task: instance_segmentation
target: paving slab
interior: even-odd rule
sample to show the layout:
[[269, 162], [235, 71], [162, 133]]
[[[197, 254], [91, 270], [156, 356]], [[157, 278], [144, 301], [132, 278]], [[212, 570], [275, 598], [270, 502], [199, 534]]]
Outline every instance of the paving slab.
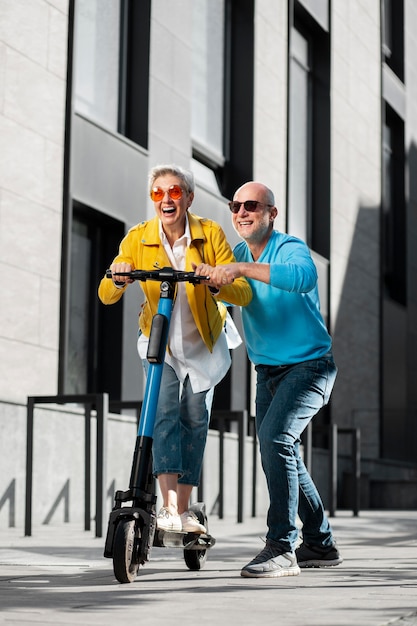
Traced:
[[128, 622], [158, 626], [181, 626], [222, 624], [304, 626], [417, 626], [417, 511], [366, 511], [355, 517], [349, 512], [339, 512], [331, 521], [344, 561], [339, 567], [302, 570], [300, 576], [269, 579], [249, 579], [240, 577], [240, 569], [262, 549], [266, 523], [263, 517], [250, 518], [239, 524], [232, 519], [210, 518], [210, 532], [216, 539], [216, 545], [209, 550], [207, 562], [201, 571], [191, 571], [186, 568], [181, 549], [153, 548], [150, 561], [141, 570], [132, 584], [119, 584], [114, 577], [111, 560], [103, 558], [104, 540], [71, 524], [33, 528], [33, 537], [24, 537], [20, 529], [0, 529], [0, 624], [23, 626], [43, 625], [70, 626], [103, 625]]

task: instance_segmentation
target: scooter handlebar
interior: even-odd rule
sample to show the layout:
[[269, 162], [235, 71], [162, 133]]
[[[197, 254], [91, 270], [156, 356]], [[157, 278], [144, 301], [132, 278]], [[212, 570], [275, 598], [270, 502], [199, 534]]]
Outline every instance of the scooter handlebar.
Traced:
[[106, 278], [112, 279], [117, 276], [126, 276], [134, 280], [146, 281], [151, 280], [163, 282], [163, 281], [178, 282], [188, 282], [196, 284], [209, 280], [209, 276], [204, 276], [196, 275], [195, 272], [188, 272], [172, 269], [174, 268], [168, 266], [157, 270], [133, 270], [129, 272], [118, 272], [113, 274], [110, 269], [106, 269]]

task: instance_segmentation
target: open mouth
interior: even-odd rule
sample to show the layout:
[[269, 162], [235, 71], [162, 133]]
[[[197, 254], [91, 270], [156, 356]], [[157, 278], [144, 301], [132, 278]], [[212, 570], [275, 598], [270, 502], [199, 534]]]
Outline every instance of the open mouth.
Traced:
[[171, 214], [175, 213], [176, 209], [175, 207], [167, 207], [162, 209], [163, 214], [167, 215], [171, 215]]

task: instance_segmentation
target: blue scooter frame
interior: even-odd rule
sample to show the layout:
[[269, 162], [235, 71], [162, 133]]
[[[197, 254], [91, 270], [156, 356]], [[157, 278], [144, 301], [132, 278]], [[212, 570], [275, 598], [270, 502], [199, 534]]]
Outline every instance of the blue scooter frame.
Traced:
[[[175, 285], [179, 282], [190, 282], [196, 285], [208, 279], [203, 276], [197, 276], [192, 272], [185, 272], [166, 267], [159, 270], [135, 270], [114, 275], [126, 276], [139, 281], [153, 280], [161, 282], [157, 314], [153, 317], [147, 355], [149, 364], [144, 396], [138, 428], [128, 491], [116, 491], [113, 509], [110, 514], [104, 552], [104, 556], [113, 559], [114, 574], [120, 583], [134, 582], [139, 568], [149, 559], [152, 546], [163, 547], [183, 547], [186, 566], [192, 570], [199, 570], [204, 566], [207, 556], [207, 549], [215, 545], [215, 539], [208, 534], [208, 523], [204, 503], [196, 503], [190, 507], [207, 530], [206, 534], [156, 530], [156, 504], [155, 483], [152, 471], [152, 447], [155, 418], [160, 389], [166, 348], [175, 292]], [[107, 278], [113, 278], [112, 272], [108, 269], [106, 273]]]

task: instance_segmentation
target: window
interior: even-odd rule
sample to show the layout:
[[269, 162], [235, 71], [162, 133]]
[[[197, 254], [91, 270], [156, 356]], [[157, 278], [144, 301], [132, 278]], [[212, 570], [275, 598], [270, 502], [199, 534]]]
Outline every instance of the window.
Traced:
[[330, 257], [330, 40], [329, 33], [320, 26], [306, 11], [301, 5], [295, 4], [294, 23], [290, 24], [289, 47], [288, 133], [287, 168], [287, 218], [288, 232], [303, 239], [312, 249], [326, 259]]
[[289, 97], [289, 123], [288, 132], [289, 136], [288, 149], [288, 229], [291, 234], [299, 237], [311, 245], [312, 235], [311, 221], [312, 217], [312, 112], [313, 104], [312, 100], [311, 43], [308, 38], [303, 36], [297, 29], [293, 28], [291, 36]]
[[223, 137], [224, 91], [224, 34], [225, 0], [193, 0], [193, 69], [192, 92], [192, 133], [194, 157], [212, 167], [223, 166], [224, 162]]
[[[122, 302], [107, 308], [99, 302], [97, 294], [98, 284], [118, 245], [124, 234], [123, 224], [75, 202], [72, 225], [70, 264], [69, 308], [66, 329], [68, 342], [66, 362], [60, 364], [64, 369], [64, 389], [59, 393], [74, 394], [95, 393], [104, 391], [108, 392], [116, 399], [120, 399], [120, 376], [116, 375], [110, 364], [121, 363], [122, 321]], [[108, 336], [112, 336], [112, 342], [108, 341]]]
[[404, 5], [403, 0], [382, 0], [382, 47], [385, 62], [397, 76], [400, 80], [404, 80]]
[[89, 271], [80, 272], [78, 268], [90, 268], [92, 242], [88, 235], [88, 224], [74, 218], [71, 242], [71, 277], [70, 292], [71, 296], [69, 316], [69, 343], [67, 377], [67, 389], [72, 393], [87, 393], [88, 383], [88, 348], [89, 328], [90, 276]]
[[198, 178], [226, 197], [231, 197], [238, 186], [252, 178], [253, 164], [254, 56], [254, 0], [194, 0], [193, 5], [193, 67], [192, 112], [193, 169], [198, 174]]
[[75, 0], [74, 50], [74, 101], [75, 111], [113, 131], [118, 132], [146, 148], [148, 141], [148, 97], [149, 75], [150, 13], [150, 0]]
[[119, 52], [120, 6], [119, 1], [111, 0], [76, 0], [74, 34], [75, 39], [74, 54], [74, 102], [76, 111], [116, 132], [118, 118]]
[[401, 304], [405, 305], [407, 300], [406, 285], [407, 250], [406, 245], [406, 216], [405, 183], [404, 173], [405, 169], [404, 121], [386, 104], [385, 117], [383, 129], [383, 206], [382, 247], [385, 293], [392, 299]]
[[119, 105], [118, 132], [145, 148], [148, 147], [149, 80], [150, 32], [151, 6], [151, 0], [121, 0], [120, 42]]

